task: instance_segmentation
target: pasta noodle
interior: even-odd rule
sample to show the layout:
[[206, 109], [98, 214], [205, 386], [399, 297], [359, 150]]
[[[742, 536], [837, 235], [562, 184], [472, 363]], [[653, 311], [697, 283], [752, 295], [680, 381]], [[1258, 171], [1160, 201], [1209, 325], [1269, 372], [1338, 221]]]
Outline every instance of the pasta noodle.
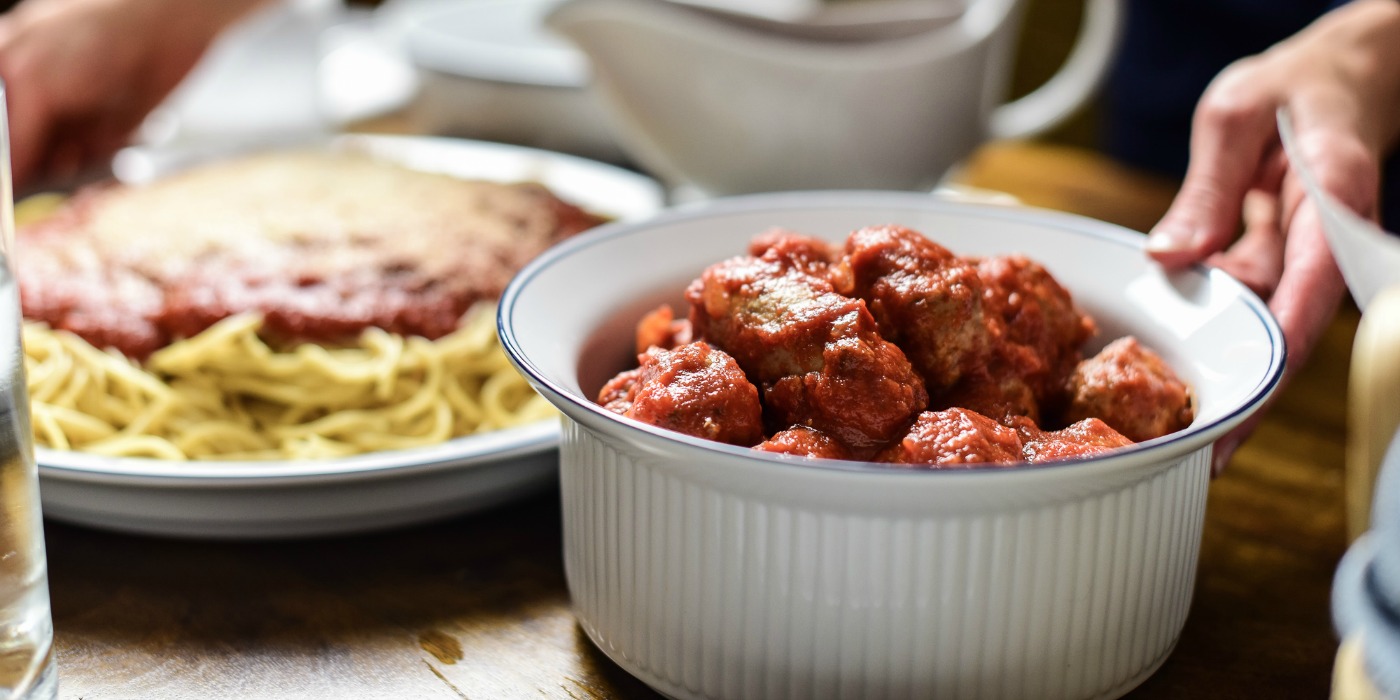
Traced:
[[142, 367], [115, 351], [101, 351], [73, 334], [26, 321], [23, 331], [34, 432], [39, 445], [106, 455], [167, 459], [236, 460], [315, 459], [436, 444], [455, 437], [520, 425], [554, 416], [554, 409], [513, 369], [496, 339], [493, 305], [479, 304], [467, 313], [457, 331], [436, 340], [398, 336], [374, 328], [364, 332], [353, 346], [332, 348], [308, 343], [284, 350], [274, 349], [258, 336], [262, 318], [249, 314], [229, 317], [199, 334], [158, 350]]

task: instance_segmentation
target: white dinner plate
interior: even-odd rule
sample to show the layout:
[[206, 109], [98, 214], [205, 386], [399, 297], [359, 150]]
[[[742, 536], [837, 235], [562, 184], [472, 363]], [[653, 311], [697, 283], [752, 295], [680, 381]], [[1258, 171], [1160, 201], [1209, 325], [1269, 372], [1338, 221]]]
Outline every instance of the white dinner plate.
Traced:
[[[557, 469], [558, 423], [546, 421], [515, 428], [455, 439], [441, 445], [322, 460], [247, 462], [175, 462], [142, 458], [117, 458], [36, 448], [45, 517], [111, 530], [181, 537], [218, 538], [295, 537], [353, 533], [428, 521], [497, 505], [553, 483]], [[620, 219], [635, 219], [655, 213], [663, 204], [663, 190], [651, 179], [626, 170], [571, 156], [522, 147], [445, 138], [353, 135], [331, 139], [328, 148], [356, 150], [417, 169], [477, 179], [541, 182], [563, 198], [595, 212]], [[127, 172], [155, 176], [199, 158], [133, 151], [124, 154]]]

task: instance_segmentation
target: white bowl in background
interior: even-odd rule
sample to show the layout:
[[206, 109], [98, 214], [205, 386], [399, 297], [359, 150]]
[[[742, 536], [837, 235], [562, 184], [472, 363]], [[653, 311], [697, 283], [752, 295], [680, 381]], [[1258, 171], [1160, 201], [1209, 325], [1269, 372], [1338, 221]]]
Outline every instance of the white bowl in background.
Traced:
[[[1261, 301], [1228, 275], [1201, 267], [1168, 276], [1142, 253], [1142, 235], [1107, 224], [1052, 212], [952, 203], [913, 193], [813, 192], [743, 197], [676, 209], [646, 221], [606, 226], [549, 250], [517, 275], [501, 299], [499, 323], [505, 349], [531, 382], [565, 414], [560, 460], [566, 573], [578, 620], [593, 642], [619, 665], [662, 693], [677, 698], [868, 697], [1088, 698], [1120, 696], [1149, 676], [1170, 654], [1186, 618], [1195, 579], [1213, 441], [1259, 408], [1281, 379], [1285, 353], [1280, 329]], [[604, 380], [633, 361], [631, 328], [639, 314], [662, 300], [677, 302], [685, 285], [711, 263], [742, 253], [753, 235], [777, 225], [836, 241], [860, 226], [887, 223], [911, 226], [961, 254], [1024, 253], [1046, 265], [1101, 325], [1099, 344], [1129, 331], [1160, 353], [1196, 391], [1198, 417], [1188, 429], [1097, 458], [1008, 469], [923, 470], [771, 455], [664, 431], [608, 412], [592, 401]]]
[[385, 21], [399, 28], [405, 50], [418, 74], [419, 90], [407, 113], [419, 131], [518, 144], [563, 152], [618, 163], [625, 158], [614, 140], [606, 116], [589, 88], [590, 72], [587, 57], [543, 26], [543, 17], [559, 0], [474, 0], [470, 2], [403, 0], [384, 9]]

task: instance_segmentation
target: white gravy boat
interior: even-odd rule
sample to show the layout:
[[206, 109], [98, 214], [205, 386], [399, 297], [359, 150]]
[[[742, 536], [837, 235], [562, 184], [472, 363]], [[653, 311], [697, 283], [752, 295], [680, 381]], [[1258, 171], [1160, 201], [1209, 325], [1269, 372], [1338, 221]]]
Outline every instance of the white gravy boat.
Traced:
[[600, 92], [621, 146], [638, 163], [671, 186], [691, 187], [708, 196], [764, 191], [826, 188], [929, 189], [986, 139], [1029, 136], [1050, 127], [1072, 113], [1096, 89], [1114, 53], [1120, 28], [1121, 0], [1085, 0], [1086, 14], [1074, 50], [1058, 73], [1035, 92], [1003, 105], [1023, 3], [1019, 0], [869, 0], [834, 5], [800, 22], [751, 17], [658, 0], [567, 0], [546, 17], [548, 26], [572, 40], [591, 60], [594, 89]]

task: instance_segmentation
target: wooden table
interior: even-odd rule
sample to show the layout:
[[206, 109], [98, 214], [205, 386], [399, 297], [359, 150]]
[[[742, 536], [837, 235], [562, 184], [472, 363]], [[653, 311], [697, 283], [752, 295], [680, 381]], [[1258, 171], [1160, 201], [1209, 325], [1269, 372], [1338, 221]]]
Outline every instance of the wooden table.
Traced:
[[[188, 698], [657, 698], [592, 648], [573, 620], [563, 578], [557, 493], [546, 493], [493, 511], [412, 529], [362, 536], [304, 541], [235, 543], [176, 541], [113, 534], [50, 522], [47, 528], [61, 697], [86, 700]], [[1176, 651], [1156, 675], [1131, 694], [1132, 698], [1317, 698], [1326, 697], [1336, 640], [1330, 624], [1328, 597], [1333, 570], [1344, 549], [1342, 486], [1345, 376], [1357, 312], [1345, 307], [1306, 370], [1281, 396], [1251, 441], [1240, 450], [1228, 472], [1212, 484], [1193, 609]], [[1162, 213], [1174, 185], [1125, 170], [1083, 151], [1024, 144], [996, 144], [977, 154], [962, 177], [969, 184], [1012, 192], [1029, 204], [1068, 210], [1144, 229]]]

